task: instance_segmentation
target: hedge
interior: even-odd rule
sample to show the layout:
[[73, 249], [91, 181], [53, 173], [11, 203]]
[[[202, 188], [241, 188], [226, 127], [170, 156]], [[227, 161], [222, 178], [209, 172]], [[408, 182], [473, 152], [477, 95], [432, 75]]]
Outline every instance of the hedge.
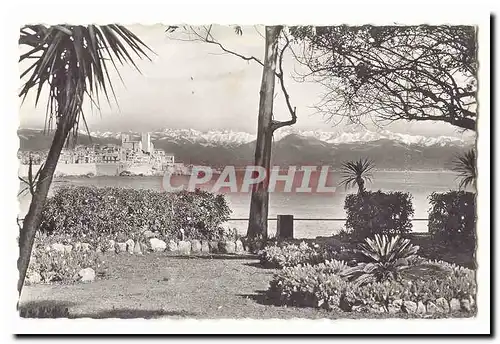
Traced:
[[49, 234], [70, 234], [74, 237], [86, 241], [95, 237], [110, 237], [125, 236], [130, 237], [130, 233], [137, 233], [147, 230], [160, 233], [166, 238], [180, 238], [182, 228], [186, 239], [219, 239], [223, 232], [221, 225], [228, 220], [231, 212], [223, 195], [215, 195], [208, 192], [197, 190], [193, 192], [184, 191], [171, 193], [142, 189], [115, 188], [111, 187], [100, 188], [91, 186], [69, 186], [59, 188], [53, 196], [49, 198], [44, 206], [40, 228], [41, 232]]
[[400, 192], [391, 192], [385, 193], [379, 190], [375, 192], [367, 191], [363, 194], [353, 194], [347, 195], [344, 207], [347, 213], [346, 229], [352, 233], [353, 237], [360, 239], [377, 234], [404, 234], [410, 232], [412, 228], [411, 218], [414, 214], [411, 194]]
[[429, 211], [429, 220], [428, 227], [429, 231], [433, 236], [438, 237], [447, 241], [454, 241], [455, 243], [466, 242], [475, 242], [476, 214], [476, 209], [475, 194], [471, 192], [459, 191], [450, 191], [446, 193], [432, 193], [429, 197], [431, 207]]

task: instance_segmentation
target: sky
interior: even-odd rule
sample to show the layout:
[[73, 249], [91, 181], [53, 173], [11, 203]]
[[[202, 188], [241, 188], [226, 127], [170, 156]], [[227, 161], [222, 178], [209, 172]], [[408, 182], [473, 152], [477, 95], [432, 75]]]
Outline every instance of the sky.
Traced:
[[[165, 33], [166, 26], [159, 24], [150, 26], [134, 25], [127, 26], [155, 52], [150, 55], [152, 61], [138, 60], [137, 64], [141, 73], [129, 66], [118, 67], [123, 83], [116, 74], [111, 75], [118, 103], [107, 104], [106, 100], [101, 100], [101, 109], [92, 111], [88, 105], [84, 109], [90, 131], [151, 131], [163, 128], [183, 129], [190, 128], [202, 131], [217, 130], [229, 130], [256, 133], [259, 93], [262, 69], [258, 63], [245, 61], [235, 56], [223, 53], [218, 46], [205, 43], [180, 40], [187, 38], [181, 28], [174, 34]], [[328, 131], [357, 130], [362, 128], [334, 124], [325, 120], [313, 107], [319, 102], [322, 88], [318, 83], [299, 83], [291, 76], [299, 67], [289, 53], [284, 59], [285, 81], [292, 103], [297, 109], [298, 120], [295, 129]], [[225, 46], [244, 55], [263, 58], [264, 50], [263, 27], [253, 26], [243, 27], [243, 36], [236, 35], [232, 27], [215, 26], [212, 32], [214, 37]], [[385, 127], [390, 131], [427, 136], [462, 136], [461, 132], [451, 125], [437, 122], [412, 122], [400, 121]], [[42, 101], [35, 108], [33, 93], [20, 108], [20, 126], [24, 128], [43, 127], [45, 116], [45, 105]], [[275, 120], [288, 120], [290, 116], [280, 89], [277, 84], [274, 108]], [[367, 129], [376, 130], [368, 122]], [[20, 65], [22, 71], [26, 66]]]

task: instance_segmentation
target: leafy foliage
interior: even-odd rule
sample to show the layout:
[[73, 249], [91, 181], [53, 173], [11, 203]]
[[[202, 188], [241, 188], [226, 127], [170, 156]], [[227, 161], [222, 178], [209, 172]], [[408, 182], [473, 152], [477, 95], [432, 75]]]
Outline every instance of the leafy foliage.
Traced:
[[431, 206], [429, 213], [429, 222], [428, 224], [429, 232], [434, 236], [449, 242], [453, 242], [456, 244], [462, 243], [475, 245], [476, 215], [476, 207], [475, 194], [470, 192], [460, 191], [451, 191], [446, 193], [432, 193], [429, 198]]
[[222, 223], [228, 221], [230, 210], [223, 195], [216, 195], [200, 190], [193, 192], [164, 193], [144, 189], [140, 190], [108, 187], [102, 188], [83, 186], [76, 187], [61, 187], [55, 192], [54, 196], [48, 199], [43, 209], [40, 230], [45, 233], [69, 234], [76, 238], [86, 238], [85, 241], [99, 240], [104, 234], [113, 239], [121, 235], [127, 238], [137, 235], [145, 229], [158, 232], [169, 238], [180, 238], [182, 228], [186, 239], [191, 238], [216, 240], [221, 239], [225, 232], [221, 227]]
[[268, 267], [279, 268], [294, 266], [301, 264], [306, 264], [315, 265], [326, 261], [332, 259], [337, 255], [336, 251], [328, 247], [320, 247], [319, 245], [311, 246], [303, 241], [299, 245], [291, 244], [286, 244], [282, 246], [275, 245], [267, 246], [259, 252], [259, 257], [261, 264]]
[[412, 202], [412, 197], [409, 193], [397, 192], [384, 193], [380, 191], [373, 192], [367, 191], [362, 194], [352, 194], [347, 196], [345, 202], [345, 208], [347, 213], [346, 230], [351, 232], [353, 237], [362, 239], [375, 234], [402, 234], [410, 232], [412, 227], [411, 218], [414, 214]]
[[476, 155], [474, 149], [472, 149], [462, 155], [457, 156], [454, 161], [453, 170], [458, 173], [458, 177], [460, 178], [459, 188], [466, 188], [470, 185], [475, 187], [477, 177], [476, 166]]
[[344, 275], [355, 282], [358, 286], [368, 283], [390, 280], [400, 280], [400, 273], [409, 266], [410, 262], [415, 256], [419, 248], [411, 244], [409, 239], [404, 239], [397, 235], [391, 238], [385, 235], [377, 235], [373, 239], [369, 238], [365, 238], [365, 243], [360, 244], [358, 252], [366, 258], [367, 262], [360, 263], [355, 267], [350, 268], [344, 272]]
[[372, 182], [372, 176], [371, 171], [374, 167], [373, 161], [372, 161], [367, 158], [363, 159], [360, 159], [356, 161], [347, 161], [342, 164], [341, 171], [342, 179], [339, 184], [344, 186], [346, 190], [351, 187], [357, 184], [358, 188], [358, 193], [363, 193], [365, 190], [365, 182]]
[[328, 262], [315, 265], [306, 264], [292, 267], [285, 267], [276, 274], [271, 282], [267, 294], [276, 304], [306, 307], [337, 308], [343, 293], [349, 287], [349, 283], [341, 278], [338, 274], [338, 269], [332, 269], [332, 267], [342, 266], [342, 263]]
[[355, 26], [340, 25], [342, 26], [310, 26], [294, 27], [289, 30], [295, 43], [301, 45], [296, 51], [302, 51], [296, 56], [309, 70], [302, 76], [304, 80], [318, 82], [325, 87], [324, 96], [318, 106], [319, 111], [330, 117], [334, 116], [347, 117], [354, 122], [358, 122], [365, 116], [369, 116], [374, 120], [381, 122], [391, 122], [397, 120], [428, 120], [443, 121], [464, 129], [475, 130], [476, 126], [477, 86], [477, 45], [476, 28], [472, 26], [425, 25], [413, 26], [375, 26], [371, 25]]
[[34, 273], [40, 274], [41, 279], [41, 283], [61, 282], [66, 283], [75, 281], [78, 273], [81, 269], [92, 268], [98, 276], [104, 273], [106, 268], [106, 264], [101, 255], [94, 250], [84, 251], [73, 250], [70, 252], [60, 252], [50, 249], [50, 244], [61, 242], [58, 236], [44, 236], [37, 237], [34, 245], [27, 274], [29, 276]]
[[129, 63], [138, 69], [129, 51], [141, 58], [149, 58], [145, 51], [150, 49], [136, 36], [124, 26], [112, 24], [100, 26], [62, 25], [47, 26], [43, 25], [29, 25], [22, 27], [20, 33], [19, 44], [29, 46], [31, 50], [21, 55], [20, 60], [34, 62], [22, 72], [20, 79], [27, 78], [20, 92], [20, 96], [24, 99], [31, 90], [36, 88], [36, 104], [38, 104], [42, 89], [47, 85], [49, 92], [47, 107], [47, 121], [50, 125], [54, 117], [59, 121], [63, 120], [68, 124], [66, 128], [73, 128], [76, 136], [80, 119], [85, 120], [82, 110], [83, 98], [87, 94], [93, 104], [99, 105], [99, 90], [103, 91], [109, 102], [107, 86], [114, 93], [108, 68], [109, 61], [117, 73], [118, 71], [116, 63], [124, 64]]
[[344, 309], [341, 305], [344, 300], [348, 300], [352, 304], [375, 309], [383, 308], [387, 311], [388, 305], [395, 300], [433, 302], [442, 297], [449, 301], [453, 298], [460, 299], [475, 298], [476, 292], [475, 271], [441, 262], [424, 262], [422, 267], [433, 266], [444, 272], [438, 277], [431, 273], [416, 277], [406, 277], [400, 281], [390, 280], [379, 282], [366, 283], [360, 286], [344, 278], [345, 267], [340, 269], [331, 267], [344, 265], [337, 261], [329, 261], [313, 266], [308, 264], [284, 268], [274, 275], [266, 295], [277, 304], [294, 306], [322, 308], [334, 310]]

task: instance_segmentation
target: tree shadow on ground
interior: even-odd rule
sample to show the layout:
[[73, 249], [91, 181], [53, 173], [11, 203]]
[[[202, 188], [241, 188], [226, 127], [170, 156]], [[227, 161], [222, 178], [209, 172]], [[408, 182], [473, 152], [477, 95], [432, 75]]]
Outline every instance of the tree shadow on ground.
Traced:
[[131, 319], [135, 318], [152, 319], [163, 317], [192, 317], [196, 316], [196, 313], [188, 312], [183, 310], [179, 311], [168, 311], [160, 309], [144, 309], [122, 308], [115, 308], [107, 310], [99, 311], [88, 313], [70, 315], [70, 318], [84, 318], [101, 319], [110, 318]]
[[146, 309], [124, 308], [115, 308], [104, 310], [96, 310], [95, 312], [81, 313], [71, 311], [70, 307], [75, 306], [77, 303], [64, 301], [48, 300], [41, 301], [32, 301], [19, 305], [20, 316], [24, 318], [67, 318], [71, 319], [82, 318], [90, 318], [94, 319], [115, 318], [127, 319], [138, 318], [151, 319], [163, 317], [193, 317], [197, 314], [182, 310], [178, 311], [168, 311], [161, 309]]
[[20, 304], [18, 308], [20, 317], [27, 318], [69, 318], [69, 307], [76, 305], [76, 303], [67, 301], [47, 300], [43, 300], [41, 301], [32, 301]]
[[266, 290], [256, 290], [254, 294], [238, 294], [237, 296], [248, 299], [251, 299], [258, 303], [258, 304], [265, 305], [280, 306], [276, 299], [269, 297]]
[[257, 259], [257, 255], [240, 255], [220, 254], [216, 254], [194, 255], [192, 254], [188, 256], [171, 256], [171, 258], [176, 259], [208, 259], [208, 260], [212, 259], [233, 260], [253, 260]]
[[252, 262], [250, 263], [244, 263], [243, 265], [254, 267], [262, 269], [269, 270], [276, 269], [276, 267], [274, 266], [262, 264], [261, 262]]

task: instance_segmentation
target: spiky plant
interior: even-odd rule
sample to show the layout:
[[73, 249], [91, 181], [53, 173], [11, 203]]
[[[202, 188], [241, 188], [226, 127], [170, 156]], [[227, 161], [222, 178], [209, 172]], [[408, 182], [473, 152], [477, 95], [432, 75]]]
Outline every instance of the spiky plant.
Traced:
[[360, 159], [356, 161], [348, 161], [343, 163], [341, 167], [341, 175], [343, 179], [339, 183], [339, 185], [344, 186], [346, 190], [356, 185], [358, 186], [358, 194], [363, 194], [365, 191], [365, 182], [372, 182], [372, 175], [371, 171], [374, 169], [374, 164], [372, 160], [366, 158], [364, 159]]
[[125, 27], [120, 25], [87, 26], [69, 25], [28, 25], [21, 28], [19, 42], [23, 46], [28, 46], [28, 50], [20, 56], [20, 62], [30, 62], [20, 77], [26, 80], [18, 95], [24, 99], [32, 90], [36, 91], [35, 105], [38, 105], [43, 88], [47, 88], [48, 92], [46, 114], [46, 125], [49, 129], [55, 126], [54, 136], [45, 162], [37, 176], [36, 187], [32, 189], [33, 195], [29, 210], [24, 219], [19, 241], [20, 245], [20, 256], [18, 262], [19, 275], [18, 290], [21, 292], [29, 262], [35, 234], [41, 220], [41, 214], [62, 148], [67, 141], [70, 132], [75, 138], [81, 121], [87, 127], [82, 107], [86, 96], [94, 105], [99, 106], [99, 91], [103, 91], [108, 101], [108, 86], [114, 95], [109, 72], [110, 67], [118, 73], [117, 64], [131, 64], [137, 68], [131, 54], [140, 58], [147, 57], [145, 50], [150, 50], [141, 40]]
[[382, 235], [376, 234], [374, 239], [366, 238], [364, 243], [360, 244], [357, 252], [361, 253], [368, 261], [359, 264], [355, 267], [347, 269], [343, 274], [347, 278], [354, 281], [357, 285], [361, 285], [372, 282], [378, 282], [386, 280], [398, 280], [401, 272], [409, 267], [409, 261], [414, 258], [420, 247], [412, 244], [410, 240], [402, 238], [398, 235], [390, 238], [386, 235]]
[[458, 174], [458, 178], [460, 179], [459, 188], [466, 188], [470, 185], [475, 187], [476, 183], [477, 174], [476, 167], [476, 154], [474, 149], [470, 149], [469, 151], [461, 155], [457, 155], [454, 160], [452, 169]]

